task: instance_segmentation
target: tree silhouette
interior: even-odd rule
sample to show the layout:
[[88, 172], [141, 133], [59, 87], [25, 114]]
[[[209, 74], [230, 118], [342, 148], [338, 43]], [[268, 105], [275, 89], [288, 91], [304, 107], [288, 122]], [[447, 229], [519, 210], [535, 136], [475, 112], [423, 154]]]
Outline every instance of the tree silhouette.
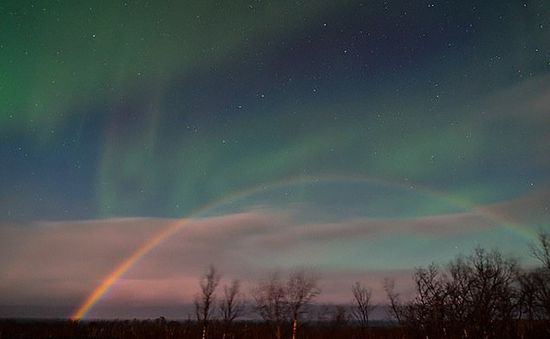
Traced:
[[267, 322], [275, 327], [275, 335], [277, 339], [280, 339], [282, 335], [282, 324], [287, 320], [291, 321], [292, 327], [292, 339], [296, 338], [298, 323], [302, 314], [306, 312], [307, 307], [312, 300], [321, 292], [318, 286], [318, 276], [311, 271], [304, 269], [295, 269], [289, 273], [288, 279], [284, 281], [280, 278], [280, 274], [277, 272], [272, 273], [267, 280], [261, 281], [253, 291], [253, 295], [256, 310], [261, 317]]
[[220, 303], [219, 307], [222, 318], [223, 324], [223, 333], [222, 338], [226, 338], [227, 334], [230, 332], [233, 321], [237, 318], [243, 315], [245, 308], [245, 303], [241, 296], [240, 287], [240, 280], [233, 280], [229, 286], [224, 286], [224, 294], [223, 298]]
[[483, 338], [509, 338], [516, 332], [514, 328], [518, 314], [519, 295], [517, 285], [518, 268], [515, 260], [504, 258], [497, 250], [489, 252], [477, 247], [472, 254], [466, 257], [460, 256], [449, 263], [446, 270], [442, 270], [435, 265], [417, 269], [414, 275], [416, 290], [416, 297], [404, 307], [403, 317], [409, 331], [418, 335], [433, 338], [458, 337]]
[[[541, 266], [527, 273], [524, 277], [522, 287], [522, 295], [525, 301], [531, 301], [531, 305], [524, 303], [524, 307], [532, 307], [532, 311], [536, 318], [540, 319], [544, 322], [546, 334], [550, 337], [550, 235], [543, 231], [539, 232], [537, 242], [531, 246], [531, 254], [540, 262]], [[532, 296], [532, 300], [528, 298]]]
[[303, 269], [296, 269], [290, 273], [286, 285], [285, 293], [286, 303], [292, 323], [292, 339], [296, 339], [297, 328], [300, 317], [305, 311], [305, 309], [314, 298], [320, 294], [320, 290], [318, 287], [318, 276], [311, 271]]
[[371, 297], [372, 293], [367, 287], [363, 285], [359, 282], [354, 282], [356, 283], [352, 286], [353, 304], [351, 314], [354, 319], [359, 322], [362, 332], [365, 333], [368, 327], [369, 323], [369, 318], [371, 313], [375, 307], [372, 303]]
[[550, 271], [550, 236], [548, 233], [541, 231], [538, 235], [537, 243], [531, 245], [531, 252], [533, 256], [540, 262], [545, 270]]
[[402, 310], [402, 306], [400, 300], [400, 295], [395, 292], [395, 280], [386, 278], [384, 280], [384, 290], [389, 304], [389, 308], [388, 312], [390, 319], [396, 320], [400, 324], [402, 323], [401, 316]]
[[212, 264], [208, 270], [200, 279], [199, 286], [200, 284], [200, 294], [195, 297], [194, 300], [195, 311], [198, 322], [202, 324], [202, 339], [206, 338], [210, 319], [213, 312], [213, 306], [215, 303], [215, 291], [220, 281], [221, 277]]
[[253, 289], [252, 294], [255, 304], [255, 308], [257, 312], [267, 323], [275, 328], [275, 335], [277, 339], [281, 339], [282, 335], [281, 330], [281, 326], [285, 319], [285, 288], [284, 284], [281, 280], [278, 272], [274, 272], [265, 280], [259, 282], [257, 287]]

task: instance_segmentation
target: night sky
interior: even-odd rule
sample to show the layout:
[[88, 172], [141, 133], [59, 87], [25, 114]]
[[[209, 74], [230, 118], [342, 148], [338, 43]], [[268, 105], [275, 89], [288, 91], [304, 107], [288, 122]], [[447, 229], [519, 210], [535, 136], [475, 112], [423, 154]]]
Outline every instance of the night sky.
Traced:
[[187, 316], [178, 306], [189, 302], [197, 287], [197, 276], [212, 262], [227, 277], [253, 281], [269, 270], [303, 266], [314, 267], [323, 274], [323, 300], [338, 302], [350, 300], [349, 289], [354, 280], [366, 281], [377, 292], [385, 276], [396, 278], [405, 294], [413, 267], [447, 260], [476, 246], [497, 248], [529, 265], [528, 245], [538, 230], [550, 230], [550, 1], [164, 1], [17, 1], [0, 2], [0, 277], [0, 316], [69, 316], [115, 267], [160, 231], [182, 218], [189, 221], [145, 254], [121, 276], [86, 317]]

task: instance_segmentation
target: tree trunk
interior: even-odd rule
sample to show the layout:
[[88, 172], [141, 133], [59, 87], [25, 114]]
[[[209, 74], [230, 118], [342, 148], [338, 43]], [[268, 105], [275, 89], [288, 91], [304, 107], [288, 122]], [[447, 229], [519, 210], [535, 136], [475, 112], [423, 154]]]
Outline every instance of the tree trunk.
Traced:
[[297, 319], [295, 319], [297, 318], [293, 319], [292, 332], [292, 339], [296, 339], [297, 325]]

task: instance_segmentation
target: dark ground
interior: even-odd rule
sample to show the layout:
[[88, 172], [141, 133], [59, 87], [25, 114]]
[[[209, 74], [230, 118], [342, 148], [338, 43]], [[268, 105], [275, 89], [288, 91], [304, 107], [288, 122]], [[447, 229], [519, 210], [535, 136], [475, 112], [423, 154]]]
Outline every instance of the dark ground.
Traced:
[[[0, 320], [0, 339], [34, 338], [38, 339], [45, 338], [202, 338], [202, 328], [195, 321], [171, 321], [160, 318], [153, 320], [131, 320], [97, 321], [44, 320]], [[225, 339], [241, 339], [274, 338], [274, 328], [264, 323], [249, 321], [235, 322], [226, 332], [223, 325], [215, 322], [211, 324], [208, 333], [208, 338], [224, 338], [225, 331]], [[361, 328], [348, 324], [327, 323], [307, 323], [298, 328], [298, 338], [364, 338]], [[368, 329], [366, 334], [370, 338], [403, 338], [401, 329], [378, 324]], [[284, 324], [282, 330], [282, 338], [290, 338], [290, 324]]]
[[[0, 339], [14, 339], [71, 338], [172, 338], [202, 338], [202, 329], [196, 321], [172, 321], [161, 318], [153, 320], [102, 320], [92, 321], [4, 319], [0, 321]], [[299, 328], [297, 337], [301, 339], [312, 338], [324, 339], [335, 338], [341, 338], [396, 339], [417, 338], [412, 331], [385, 323], [375, 323], [369, 328], [364, 330], [352, 323], [318, 322], [303, 323]], [[236, 322], [228, 329], [218, 322], [214, 322], [210, 325], [207, 338], [236, 339], [246, 339], [275, 338], [275, 331], [273, 327], [261, 322], [247, 321]], [[519, 324], [517, 338], [530, 339], [549, 338], [537, 330], [531, 329], [530, 335], [523, 329], [523, 325]], [[284, 324], [282, 328], [282, 339], [291, 338], [290, 324]]]

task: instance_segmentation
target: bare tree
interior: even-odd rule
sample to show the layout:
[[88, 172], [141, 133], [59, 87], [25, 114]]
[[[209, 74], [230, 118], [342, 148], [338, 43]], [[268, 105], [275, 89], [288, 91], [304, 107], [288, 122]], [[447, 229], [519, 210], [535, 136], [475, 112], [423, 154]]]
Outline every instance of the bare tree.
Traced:
[[531, 252], [534, 258], [540, 261], [543, 266], [546, 270], [550, 271], [550, 235], [547, 233], [542, 231], [538, 233], [538, 240], [536, 244], [531, 244]]
[[225, 339], [227, 334], [231, 330], [231, 326], [234, 320], [239, 317], [243, 314], [245, 309], [245, 305], [244, 301], [241, 296], [240, 287], [240, 280], [232, 280], [231, 285], [227, 286], [224, 286], [224, 296], [220, 303], [219, 307], [223, 322], [224, 331], [223, 334], [223, 338]]
[[438, 338], [455, 337], [484, 338], [511, 338], [516, 332], [515, 326], [517, 325], [519, 297], [517, 286], [517, 265], [514, 260], [505, 258], [497, 251], [486, 251], [478, 247], [472, 254], [466, 257], [460, 256], [449, 263], [446, 270], [441, 270], [438, 266], [432, 265], [427, 268], [418, 268], [414, 275], [416, 287], [416, 297], [405, 306], [403, 315], [405, 323], [410, 331], [422, 337]]
[[285, 301], [286, 296], [285, 285], [281, 280], [278, 272], [274, 272], [265, 280], [259, 282], [257, 287], [252, 290], [252, 294], [255, 304], [255, 308], [258, 314], [269, 324], [275, 327], [275, 334], [277, 339], [281, 339], [282, 335], [281, 330], [281, 326], [285, 319], [285, 311], [286, 306]]
[[299, 319], [304, 312], [309, 303], [317, 296], [320, 294], [320, 290], [318, 286], [318, 275], [311, 271], [303, 269], [296, 269], [290, 273], [286, 286], [285, 296], [286, 302], [292, 323], [292, 339], [296, 338], [297, 327]]
[[391, 319], [395, 319], [399, 323], [401, 323], [401, 317], [402, 307], [399, 294], [395, 292], [395, 282], [393, 279], [385, 278], [384, 281], [384, 290], [389, 303], [389, 307], [388, 313]]
[[550, 236], [548, 233], [540, 231], [538, 235], [538, 239], [537, 243], [531, 246], [532, 255], [541, 263], [541, 267], [534, 269], [529, 275], [529, 286], [524, 286], [524, 288], [528, 288], [533, 292], [534, 306], [534, 312], [537, 317], [545, 322], [546, 335], [550, 335]]
[[414, 299], [403, 306], [402, 319], [403, 323], [410, 333], [414, 334], [419, 337], [434, 338], [443, 338], [448, 336], [448, 327], [445, 322], [447, 311], [447, 302], [446, 277], [438, 265], [432, 264], [425, 268], [417, 268], [413, 276], [416, 292]]
[[300, 318], [306, 311], [307, 307], [311, 302], [320, 292], [318, 285], [318, 277], [314, 272], [303, 269], [297, 269], [290, 272], [287, 281], [282, 280], [278, 272], [272, 273], [267, 280], [261, 281], [256, 288], [252, 292], [255, 303], [256, 310], [265, 321], [271, 324], [275, 327], [276, 338], [280, 339], [282, 335], [281, 328], [283, 322], [290, 320], [292, 324], [292, 339], [296, 338], [297, 329]]
[[372, 303], [371, 296], [371, 291], [367, 287], [363, 285], [359, 282], [354, 282], [356, 283], [352, 286], [353, 302], [353, 307], [351, 313], [352, 317], [361, 324], [360, 325], [363, 332], [368, 328], [369, 322], [369, 318], [371, 313], [375, 307]]
[[540, 292], [539, 287], [539, 269], [531, 270], [530, 271], [522, 272], [518, 275], [518, 279], [520, 291], [520, 296], [519, 300], [520, 308], [519, 307], [520, 314], [518, 318], [525, 320], [525, 334], [529, 337], [534, 337], [534, 324], [536, 319], [540, 319], [544, 317], [541, 311], [539, 301]]
[[195, 297], [194, 302], [196, 316], [199, 323], [202, 323], [202, 338], [205, 339], [207, 336], [207, 331], [210, 319], [213, 312], [213, 307], [215, 304], [215, 291], [220, 281], [221, 277], [212, 264], [206, 273], [201, 278], [199, 283], [200, 287], [200, 294]]

